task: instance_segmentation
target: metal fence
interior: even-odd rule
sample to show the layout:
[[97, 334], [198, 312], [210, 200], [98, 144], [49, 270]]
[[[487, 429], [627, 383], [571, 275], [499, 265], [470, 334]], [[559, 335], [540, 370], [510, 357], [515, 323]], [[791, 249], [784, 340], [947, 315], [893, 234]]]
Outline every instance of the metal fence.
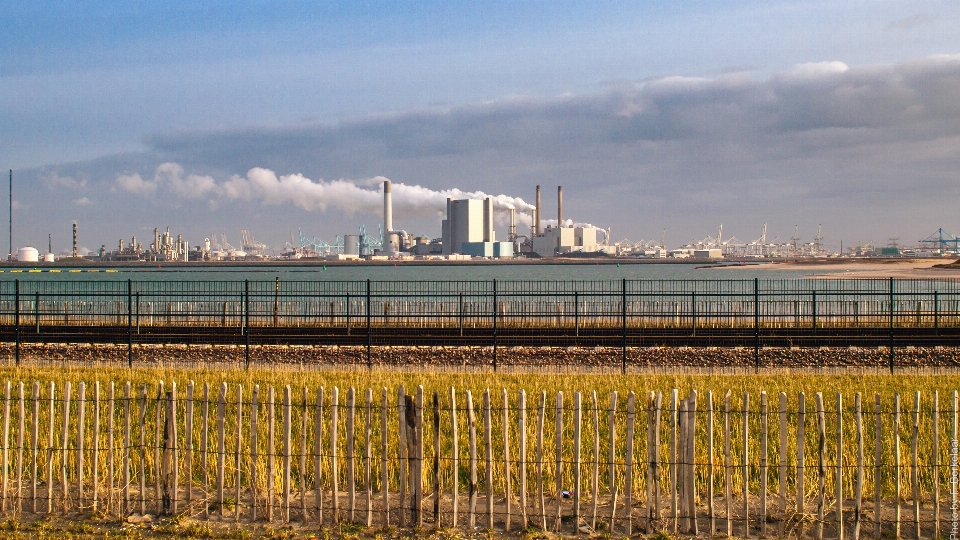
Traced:
[[951, 345], [960, 335], [960, 279], [856, 279], [528, 281], [276, 281], [0, 281], [0, 334], [8, 342], [210, 343], [215, 344], [339, 344], [344, 345], [617, 346], [685, 345], [704, 346], [848, 346]]

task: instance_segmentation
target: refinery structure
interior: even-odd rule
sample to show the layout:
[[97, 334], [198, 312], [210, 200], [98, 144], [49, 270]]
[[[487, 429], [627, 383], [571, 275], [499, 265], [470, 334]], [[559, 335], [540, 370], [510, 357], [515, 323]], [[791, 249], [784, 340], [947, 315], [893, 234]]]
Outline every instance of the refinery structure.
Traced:
[[[74, 221], [72, 231], [72, 251], [62, 253], [59, 258], [122, 262], [262, 261], [271, 260], [452, 260], [534, 258], [539, 259], [617, 257], [664, 259], [731, 259], [776, 258], [960, 256], [960, 238], [941, 229], [916, 243], [915, 247], [903, 245], [898, 238], [892, 238], [883, 246], [870, 241], [858, 241], [841, 247], [839, 253], [826, 250], [820, 225], [811, 242], [801, 242], [796, 225], [790, 239], [768, 238], [766, 223], [761, 226], [759, 236], [751, 240], [741, 240], [734, 236], [725, 236], [721, 224], [716, 234], [690, 241], [672, 248], [666, 246], [664, 230], [659, 238], [635, 241], [625, 238], [617, 242], [611, 241], [611, 231], [564, 218], [562, 186], [557, 188], [556, 220], [543, 217], [540, 186], [536, 186], [535, 203], [523, 216], [530, 226], [525, 235], [518, 231], [518, 210], [511, 204], [496, 205], [492, 197], [447, 200], [438, 238], [412, 234], [393, 224], [393, 184], [386, 179], [383, 183], [383, 220], [373, 235], [362, 224], [355, 233], [342, 234], [329, 241], [306, 237], [300, 230], [281, 246], [271, 247], [256, 240], [251, 231], [240, 230], [240, 246], [231, 245], [225, 233], [215, 233], [193, 246], [180, 234], [171, 233], [170, 227], [153, 229], [152, 242], [145, 246], [136, 236], [118, 241], [114, 250], [102, 245], [97, 252], [78, 253], [78, 227]], [[10, 258], [25, 262], [52, 262], [56, 260], [49, 237], [47, 254], [28, 246], [11, 252]], [[494, 225], [498, 218], [509, 225], [505, 239], [497, 237]]]

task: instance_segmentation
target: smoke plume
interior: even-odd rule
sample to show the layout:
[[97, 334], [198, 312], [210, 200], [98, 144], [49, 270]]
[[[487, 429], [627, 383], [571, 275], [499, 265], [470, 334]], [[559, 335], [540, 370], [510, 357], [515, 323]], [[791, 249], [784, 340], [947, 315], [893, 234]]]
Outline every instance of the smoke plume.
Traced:
[[[335, 209], [350, 215], [358, 213], [381, 215], [383, 210], [383, 183], [387, 178], [379, 176], [363, 180], [313, 180], [300, 174], [278, 175], [272, 170], [256, 167], [249, 170], [245, 176], [235, 175], [223, 182], [216, 182], [209, 176], [189, 175], [184, 179], [182, 166], [172, 163], [164, 163], [159, 166], [152, 180], [143, 180], [139, 174], [117, 176], [116, 185], [120, 190], [136, 194], [144, 194], [167, 191], [183, 199], [208, 198], [214, 203], [224, 200], [242, 200], [272, 205], [291, 204], [308, 211]], [[418, 185], [393, 183], [393, 208], [395, 217], [426, 217], [445, 214], [447, 198], [458, 199], [476, 199], [491, 198], [495, 209], [503, 211], [516, 208], [520, 223], [530, 223], [534, 206], [520, 198], [506, 195], [490, 195], [480, 191], [464, 191], [456, 188], [438, 191]]]

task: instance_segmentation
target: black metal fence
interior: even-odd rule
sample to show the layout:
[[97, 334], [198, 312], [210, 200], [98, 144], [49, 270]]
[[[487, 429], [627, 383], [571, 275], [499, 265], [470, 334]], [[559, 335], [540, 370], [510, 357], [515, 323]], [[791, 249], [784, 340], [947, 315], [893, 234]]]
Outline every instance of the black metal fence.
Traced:
[[611, 281], [279, 281], [0, 281], [0, 335], [10, 343], [121, 343], [284, 344], [391, 345], [474, 345], [496, 347], [516, 345], [537, 346], [666, 346], [887, 346], [925, 346], [957, 344], [960, 333], [960, 279], [617, 280]]

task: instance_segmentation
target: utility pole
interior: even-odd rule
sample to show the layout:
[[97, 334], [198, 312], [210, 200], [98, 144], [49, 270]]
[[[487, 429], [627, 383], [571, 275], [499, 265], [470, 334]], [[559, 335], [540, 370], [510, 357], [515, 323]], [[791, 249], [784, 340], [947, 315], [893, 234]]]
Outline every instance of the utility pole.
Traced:
[[12, 212], [13, 208], [12, 201], [12, 168], [9, 171], [9, 247], [8, 260], [11, 261], [13, 260], [12, 249]]

